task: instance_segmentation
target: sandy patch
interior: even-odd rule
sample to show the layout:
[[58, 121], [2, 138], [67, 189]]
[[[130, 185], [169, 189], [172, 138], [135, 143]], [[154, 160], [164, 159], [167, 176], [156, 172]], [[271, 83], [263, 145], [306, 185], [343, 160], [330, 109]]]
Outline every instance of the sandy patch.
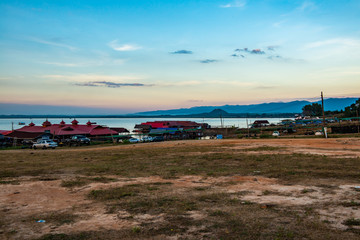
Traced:
[[[296, 185], [283, 185], [276, 179], [257, 176], [240, 176], [218, 177], [184, 176], [177, 179], [163, 179], [155, 176], [151, 177], [124, 179], [119, 177], [116, 182], [104, 183], [91, 183], [84, 187], [69, 189], [60, 186], [62, 180], [46, 181], [38, 181], [29, 179], [17, 185], [3, 185], [0, 190], [0, 209], [8, 229], [16, 229], [17, 233], [13, 237], [20, 239], [39, 236], [49, 233], [63, 233], [130, 228], [141, 223], [154, 223], [164, 221], [163, 216], [146, 214], [133, 216], [125, 211], [113, 213], [106, 213], [104, 204], [87, 200], [86, 196], [91, 190], [118, 187], [128, 184], [134, 184], [162, 182], [173, 182], [173, 191], [178, 191], [182, 189], [197, 187], [210, 187], [218, 192], [241, 193], [238, 197], [243, 201], [248, 201], [265, 205], [274, 205], [280, 208], [285, 208], [291, 206], [310, 206], [319, 214], [321, 218], [329, 222], [334, 227], [342, 229], [348, 228], [341, 223], [350, 217], [360, 218], [360, 212], [357, 207], [345, 207], [336, 203], [348, 202], [359, 198], [360, 192], [354, 191], [354, 185], [348, 184], [337, 185], [329, 190], [325, 187]], [[61, 225], [23, 221], [28, 216], [35, 216], [43, 212], [62, 212], [70, 211], [77, 216], [77, 220], [73, 223]], [[207, 218], [205, 214], [199, 211], [190, 211], [188, 216], [196, 220]], [[222, 185], [218, 183], [230, 183]]]

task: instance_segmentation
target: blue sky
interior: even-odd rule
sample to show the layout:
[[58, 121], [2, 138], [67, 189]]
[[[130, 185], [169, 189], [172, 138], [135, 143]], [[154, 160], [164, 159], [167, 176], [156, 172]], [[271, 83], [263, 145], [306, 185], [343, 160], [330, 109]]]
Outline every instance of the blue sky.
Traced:
[[19, 103], [117, 108], [121, 113], [206, 105], [241, 104], [315, 98], [323, 91], [327, 97], [360, 96], [360, 1], [356, 0], [316, 0], [290, 0], [189, 1], [120, 0], [116, 1], [63, 1], [1, 0], [0, 5], [0, 69], [1, 103]]

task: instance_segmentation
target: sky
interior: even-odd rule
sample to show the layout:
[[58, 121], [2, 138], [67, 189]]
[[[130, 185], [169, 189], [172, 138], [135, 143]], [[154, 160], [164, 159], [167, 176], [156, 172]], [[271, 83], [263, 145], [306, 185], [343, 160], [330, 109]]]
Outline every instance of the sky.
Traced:
[[360, 97], [360, 0], [211, 0], [101, 0], [51, 0], [46, 1], [26, 0], [0, 0], [0, 103], [93, 107], [117, 109], [121, 113], [215, 105], [236, 104], [248, 104], [318, 98], [323, 90], [325, 97]]

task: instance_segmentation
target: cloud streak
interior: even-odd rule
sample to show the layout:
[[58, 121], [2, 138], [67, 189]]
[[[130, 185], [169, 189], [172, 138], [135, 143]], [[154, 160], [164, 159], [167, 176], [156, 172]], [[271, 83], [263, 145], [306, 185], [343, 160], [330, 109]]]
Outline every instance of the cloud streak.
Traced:
[[304, 49], [309, 49], [322, 47], [332, 45], [340, 45], [348, 47], [360, 47], [360, 41], [355, 39], [345, 38], [337, 38], [333, 39], [330, 39], [322, 41], [313, 42], [306, 45], [305, 45]]
[[176, 51], [170, 53], [172, 54], [193, 54], [193, 52], [189, 50], [178, 50]]
[[315, 3], [311, 1], [307, 1], [309, 0], [305, 1], [304, 1], [301, 6], [296, 9], [302, 12], [308, 10], [315, 10], [317, 8]]
[[274, 51], [278, 48], [280, 47], [276, 45], [270, 45], [272, 46], [268, 46], [267, 49], [267, 50], [272, 51]]
[[254, 54], [265, 54], [265, 52], [260, 49], [254, 49], [249, 53]]
[[216, 86], [223, 85], [235, 86], [248, 87], [252, 87], [257, 86], [257, 83], [253, 82], [245, 82], [233, 81], [213, 80], [209, 80], [205, 81], [185, 81], [169, 83], [167, 82], [158, 82], [154, 84], [155, 86], [160, 87], [191, 87], [195, 86], [212, 85]]
[[28, 40], [30, 40], [30, 41], [46, 45], [53, 46], [57, 47], [66, 48], [72, 51], [78, 50], [79, 49], [70, 45], [65, 44], [57, 42], [58, 41], [50, 41], [41, 39], [34, 37], [29, 37]]
[[77, 83], [73, 84], [77, 86], [94, 87], [105, 87], [112, 88], [129, 87], [138, 87], [153, 86], [151, 85], [147, 85], [139, 83], [120, 83], [105, 81], [91, 81], [93, 82]]
[[245, 58], [245, 56], [244, 55], [233, 53], [235, 54], [230, 55], [233, 57], [240, 57]]
[[114, 40], [110, 42], [109, 41], [108, 46], [111, 48], [116, 51], [133, 51], [141, 49], [143, 47], [133, 44], [122, 44], [122, 45], [118, 43], [118, 40]]
[[53, 62], [42, 62], [40, 63], [51, 65], [62, 67], [80, 67], [85, 66], [85, 64], [77, 63], [69, 63]]
[[74, 75], [45, 75], [41, 76], [41, 78], [57, 80], [61, 81], [76, 82], [76, 83], [83, 82], [95, 82], [102, 81], [115, 82], [130, 81], [134, 81], [144, 79], [143, 77], [125, 76], [118, 76], [106, 75], [86, 74], [78, 74]]
[[238, 52], [244, 52], [252, 54], [265, 54], [265, 53], [264, 51], [260, 49], [256, 49], [250, 50], [247, 48], [243, 48], [241, 49], [236, 49], [233, 51]]
[[237, 0], [239, 1], [235, 1], [222, 5], [220, 5], [220, 8], [240, 8], [245, 7], [246, 3], [246, 1], [242, 0], [244, 1]]
[[218, 62], [218, 60], [212, 59], [207, 59], [203, 60], [200, 60], [200, 63], [204, 63], [205, 64]]

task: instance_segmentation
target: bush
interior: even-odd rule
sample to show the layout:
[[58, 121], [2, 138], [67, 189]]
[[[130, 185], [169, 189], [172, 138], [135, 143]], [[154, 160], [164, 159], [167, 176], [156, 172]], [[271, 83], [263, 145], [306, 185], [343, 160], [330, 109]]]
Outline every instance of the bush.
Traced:
[[274, 138], [274, 136], [267, 134], [262, 134], [261, 133], [260, 138]]

